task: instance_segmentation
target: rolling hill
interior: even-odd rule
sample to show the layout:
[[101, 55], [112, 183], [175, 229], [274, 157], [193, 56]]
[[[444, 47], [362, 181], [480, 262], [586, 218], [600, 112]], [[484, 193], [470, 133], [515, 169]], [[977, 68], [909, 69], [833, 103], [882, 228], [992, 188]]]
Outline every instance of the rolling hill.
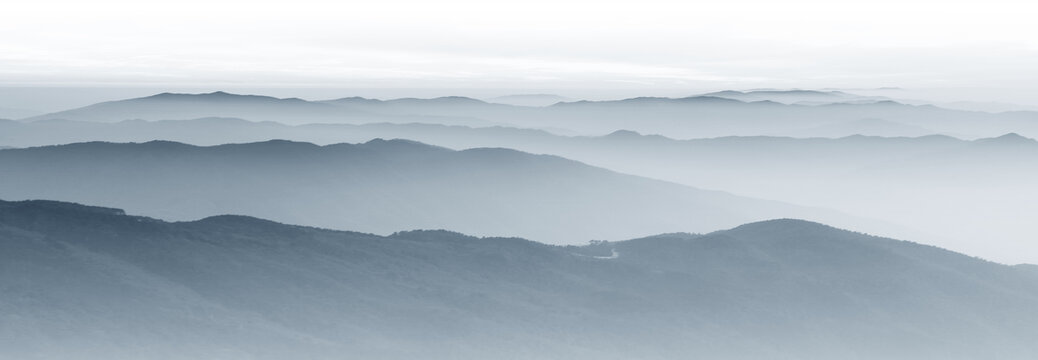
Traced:
[[[127, 120], [183, 120], [208, 117], [228, 117], [243, 118], [255, 121], [275, 121], [288, 124], [325, 123], [410, 122], [425, 122], [458, 125], [488, 126], [497, 124], [479, 119], [456, 116], [436, 116], [432, 114], [402, 114], [385, 111], [378, 113], [364, 111], [363, 101], [349, 106], [338, 106], [333, 103], [308, 101], [296, 98], [278, 98], [266, 96], [232, 94], [224, 92], [198, 94], [164, 93], [146, 97], [104, 102], [80, 108], [30, 117], [25, 121], [56, 120], [67, 120], [97, 122], [117, 122]], [[450, 104], [452, 99], [426, 100], [425, 106], [435, 106], [445, 102]], [[399, 102], [408, 103], [405, 98]], [[381, 101], [362, 99], [373, 102]]]
[[385, 236], [286, 225], [249, 217], [224, 215], [178, 224], [125, 214], [122, 210], [48, 201], [0, 202], [0, 357], [22, 358], [277, 359], [289, 358], [336, 359], [344, 355], [370, 359], [477, 359], [481, 358], [662, 359], [689, 358], [750, 359], [974, 359], [979, 358], [1030, 359], [1037, 350], [1038, 280], [1026, 271], [915, 243], [868, 236], [799, 220], [764, 221], [702, 235], [669, 234], [618, 242], [597, 242], [583, 246], [552, 246], [515, 238], [479, 238], [446, 231], [408, 231]]
[[855, 224], [882, 234], [887, 225], [846, 216], [832, 211], [754, 199], [612, 172], [555, 156], [529, 154], [502, 148], [480, 148], [458, 151], [408, 141], [379, 139], [360, 144], [318, 145], [280, 140], [202, 147], [167, 141], [140, 143], [84, 143], [0, 151], [0, 166], [6, 173], [0, 180], [0, 197], [8, 199], [59, 199], [117, 207], [141, 214], [172, 220], [190, 220], [227, 213], [248, 215], [304, 225], [382, 233], [411, 228], [445, 228], [477, 235], [519, 236], [551, 243], [571, 243], [588, 239], [619, 239], [661, 232], [709, 230], [767, 218], [792, 216], [844, 224]]
[[[623, 130], [596, 137], [560, 136], [539, 130], [498, 127], [477, 128], [428, 124], [328, 124], [291, 126], [270, 122], [259, 123], [227, 118], [210, 118], [181, 121], [130, 121], [111, 123], [56, 121], [21, 122], [0, 120], [0, 144], [23, 147], [95, 140], [118, 142], [144, 142], [161, 139], [200, 145], [212, 145], [285, 139], [323, 144], [369, 141], [378, 138], [404, 138], [456, 149], [484, 147], [504, 147], [532, 153], [557, 155], [614, 171], [747, 196], [831, 209], [897, 224], [911, 223], [916, 232], [888, 232], [884, 235], [914, 239], [1006, 262], [1036, 262], [1029, 235], [1038, 230], [1028, 216], [1038, 211], [1038, 194], [1032, 184], [1038, 180], [1038, 168], [1032, 160], [1038, 153], [1038, 142], [1017, 134], [968, 141], [945, 136], [901, 137], [852, 136], [841, 138], [732, 137], [681, 140]], [[873, 229], [865, 224], [838, 223], [842, 226]], [[977, 238], [989, 238], [1000, 246], [987, 246]]]

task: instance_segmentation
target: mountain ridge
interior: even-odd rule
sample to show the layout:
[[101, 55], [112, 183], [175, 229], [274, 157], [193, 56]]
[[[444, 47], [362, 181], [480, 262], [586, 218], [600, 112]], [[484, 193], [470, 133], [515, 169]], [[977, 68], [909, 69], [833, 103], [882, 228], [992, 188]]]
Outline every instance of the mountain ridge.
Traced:
[[[204, 94], [161, 94], [148, 97], [113, 101], [22, 119], [28, 121], [59, 119], [113, 122], [131, 119], [156, 120], [181, 120], [208, 117], [234, 117], [257, 121], [273, 121], [289, 124], [310, 124], [319, 123], [358, 124], [382, 122], [403, 123], [413, 122], [484, 126], [498, 125], [549, 130], [553, 132], [587, 135], [604, 134], [623, 129], [659, 134], [675, 138], [699, 138], [738, 135], [777, 135], [802, 137], [823, 131], [836, 137], [856, 134], [898, 136], [934, 133], [970, 138], [991, 137], [1014, 131], [1033, 137], [1038, 136], [1037, 112], [984, 113], [948, 109], [926, 104], [910, 104], [884, 98], [865, 101], [828, 102], [822, 101], [809, 105], [810, 101], [790, 102], [775, 96], [806, 96], [805, 93], [773, 92], [756, 97], [699, 95], [680, 98], [658, 97], [639, 97], [616, 100], [560, 102], [544, 107], [508, 105], [459, 96], [449, 96], [430, 99], [410, 98], [379, 100], [356, 97], [317, 101], [215, 92]], [[629, 118], [640, 118], [637, 123], [628, 122]]]
[[563, 244], [583, 236], [611, 238], [677, 229], [683, 224], [697, 224], [692, 230], [747, 221], [771, 214], [787, 213], [836, 222], [849, 222], [853, 218], [833, 211], [741, 197], [720, 191], [700, 189], [662, 181], [622, 174], [553, 155], [527, 153], [505, 148], [477, 148], [458, 151], [412, 141], [375, 139], [362, 144], [319, 145], [281, 140], [202, 147], [163, 141], [136, 144], [96, 142], [0, 151], [0, 166], [12, 170], [12, 175], [0, 178], [0, 196], [12, 199], [50, 197], [127, 208], [131, 211], [174, 221], [226, 213], [235, 213], [306, 225], [384, 233], [408, 227], [440, 226], [478, 235], [514, 235]]
[[[403, 231], [387, 236], [287, 225], [251, 217], [224, 215], [188, 222], [168, 222], [70, 203], [30, 201], [0, 203], [0, 266], [17, 270], [17, 278], [1, 271], [0, 317], [25, 314], [0, 324], [0, 356], [76, 357], [187, 359], [233, 347], [239, 356], [259, 359], [297, 357], [332, 359], [347, 353], [373, 359], [407, 359], [419, 354], [430, 359], [476, 359], [506, 353], [515, 360], [561, 356], [578, 359], [667, 359], [697, 357], [749, 360], [770, 357], [806, 359], [972, 359], [992, 352], [1004, 359], [1027, 359], [1033, 354], [1038, 278], [1012, 268], [909, 242], [860, 235], [816, 223], [789, 219], [760, 222], [704, 234], [667, 234], [616, 242], [600, 242], [582, 246], [553, 246], [517, 238], [475, 237], [448, 231]], [[78, 336], [54, 336], [71, 331]]]

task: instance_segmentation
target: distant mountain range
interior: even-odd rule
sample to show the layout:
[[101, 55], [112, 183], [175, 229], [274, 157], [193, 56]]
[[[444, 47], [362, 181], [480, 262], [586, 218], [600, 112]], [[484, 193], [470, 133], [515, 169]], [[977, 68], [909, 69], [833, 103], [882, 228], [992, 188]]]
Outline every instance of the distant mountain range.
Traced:
[[351, 98], [323, 101], [311, 101], [231, 94], [220, 92], [205, 94], [161, 94], [149, 97], [109, 102], [24, 119], [30, 121], [59, 119], [84, 121], [115, 122], [126, 120], [182, 120], [209, 117], [231, 117], [257, 121], [273, 121], [289, 124], [324, 123], [359, 124], [377, 122], [404, 123], [413, 122], [476, 126], [496, 125], [549, 130], [558, 133], [598, 135], [624, 129], [679, 138], [770, 135], [779, 136], [823, 136], [838, 137], [858, 134], [882, 136], [912, 136], [942, 134], [968, 138], [990, 137], [1016, 131], [1026, 136], [1038, 137], [1038, 112], [1006, 112], [996, 114], [945, 109], [929, 105], [909, 105], [888, 100], [819, 103], [815, 105], [789, 104], [769, 100], [753, 101], [762, 97], [786, 100], [840, 97], [847, 94], [835, 92], [728, 92], [684, 98], [634, 98], [622, 100], [561, 102], [547, 107], [517, 106], [491, 103], [464, 97], [382, 100]]
[[[758, 198], [829, 208], [893, 223], [911, 223], [917, 232], [893, 232], [890, 236], [909, 237], [997, 259], [1033, 261], [1028, 235], [1038, 230], [1027, 216], [1038, 211], [1038, 194], [1032, 184], [1038, 181], [1038, 142], [1017, 134], [967, 141], [945, 136], [902, 138], [855, 136], [841, 138], [731, 137], [683, 140], [622, 130], [605, 136], [585, 137], [559, 136], [540, 130], [499, 127], [478, 128], [424, 124], [309, 125], [289, 126], [271, 122], [257, 123], [237, 119], [209, 118], [185, 121], [98, 123], [60, 121], [0, 122], [0, 144], [22, 147], [79, 142], [93, 139], [116, 142], [146, 142], [159, 138], [203, 145], [254, 142], [280, 138], [322, 144], [369, 141], [378, 138], [404, 138], [456, 149], [504, 147], [532, 153], [557, 155], [615, 171]], [[1001, 244], [994, 248], [972, 239], [992, 236]], [[869, 227], [858, 223], [839, 223], [844, 226]], [[957, 206], [968, 201], [976, 206]], [[995, 228], [982, 224], [999, 223]], [[908, 200], [913, 206], [901, 206]]]
[[867, 97], [855, 95], [840, 91], [796, 90], [759, 90], [743, 91], [727, 90], [703, 94], [700, 96], [705, 96], [725, 98], [746, 102], [767, 101], [777, 102], [787, 104], [799, 104], [803, 103], [820, 104], [825, 104], [867, 100], [867, 99], [878, 100], [890, 100], [889, 98]]
[[[51, 120], [55, 119], [100, 122], [116, 122], [126, 120], [180, 120], [207, 117], [236, 117], [259, 121], [274, 121], [287, 124], [322, 123], [410, 122], [430, 122], [446, 124], [488, 126], [496, 123], [480, 119], [392, 111], [393, 106], [408, 106], [412, 100], [429, 106], [450, 105], [456, 98], [446, 98], [430, 100], [408, 99], [386, 102], [384, 113], [371, 113], [365, 111], [367, 103], [384, 103], [378, 100], [351, 98], [322, 102], [308, 101], [296, 98], [277, 98], [266, 96], [230, 94], [225, 92], [214, 92], [205, 94], [188, 94], [164, 93], [146, 97], [100, 103], [80, 108], [31, 117], [26, 121]], [[490, 105], [477, 100], [469, 99], [482, 104]], [[337, 106], [348, 103], [351, 106]]]
[[574, 99], [556, 95], [546, 94], [521, 94], [517, 95], [512, 95], [502, 96], [486, 99], [487, 102], [520, 106], [548, 106], [563, 102], [574, 101]]
[[166, 141], [121, 144], [96, 142], [0, 151], [0, 166], [6, 173], [0, 180], [0, 197], [8, 199], [59, 199], [124, 208], [136, 213], [172, 220], [189, 220], [226, 213], [242, 214], [307, 225], [381, 233], [412, 228], [447, 228], [472, 234], [520, 236], [545, 242], [566, 244], [591, 239], [619, 239], [668, 231], [704, 231], [767, 218], [793, 216], [841, 224], [854, 224], [881, 233], [887, 230], [886, 225], [854, 218], [831, 211], [747, 198], [613, 172], [554, 156], [536, 155], [500, 148], [484, 148], [456, 151], [410, 141], [377, 139], [361, 144], [337, 144], [324, 146], [279, 140], [255, 143], [201, 147]]
[[[873, 96], [850, 93], [840, 90], [827, 89], [819, 90], [787, 90], [772, 89], [768, 90], [758, 90], [740, 91], [728, 90], [703, 94], [703, 96], [713, 96], [734, 99], [748, 102], [757, 101], [772, 101], [788, 104], [811, 105], [821, 105], [839, 103], [852, 103], [863, 104], [884, 101], [894, 101], [911, 105], [931, 105], [954, 110], [991, 112], [1038, 111], [1038, 107], [1018, 104], [999, 102], [955, 101], [938, 101], [907, 98], [895, 98], [887, 96]], [[882, 89], [864, 89], [868, 90], [884, 90]]]
[[515, 238], [478, 238], [445, 231], [413, 231], [384, 236], [284, 225], [254, 218], [228, 215], [177, 224], [126, 214], [121, 210], [47, 201], [0, 202], [0, 358], [106, 358], [191, 359], [196, 358], [305, 359], [486, 359], [664, 359], [687, 358], [734, 359], [1031, 359], [1038, 350], [1038, 278], [1024, 266], [1003, 266], [933, 247], [864, 235], [800, 220], [765, 221], [703, 235], [670, 234], [619, 242], [598, 242], [584, 246], [552, 246]]
[[[564, 122], [572, 129], [607, 132], [618, 129], [627, 129], [679, 138], [697, 138], [739, 135], [743, 136], [768, 135], [801, 137], [816, 135], [822, 128], [827, 136], [873, 135], [884, 136], [915, 136], [921, 128], [939, 134], [970, 138], [992, 136], [1015, 131], [1028, 134], [1037, 134], [1035, 125], [1038, 113], [1024, 112], [988, 113], [951, 110], [928, 105], [909, 105], [893, 101], [882, 101], [859, 103], [830, 103], [819, 105], [785, 104], [769, 100], [748, 102], [715, 96], [697, 96], [685, 98], [636, 98], [614, 101], [583, 101], [553, 105], [552, 121]], [[862, 128], [860, 120], [883, 120], [878, 128]], [[839, 125], [848, 123], [856, 126], [841, 131]], [[910, 133], [888, 132], [892, 130], [909, 130]]]

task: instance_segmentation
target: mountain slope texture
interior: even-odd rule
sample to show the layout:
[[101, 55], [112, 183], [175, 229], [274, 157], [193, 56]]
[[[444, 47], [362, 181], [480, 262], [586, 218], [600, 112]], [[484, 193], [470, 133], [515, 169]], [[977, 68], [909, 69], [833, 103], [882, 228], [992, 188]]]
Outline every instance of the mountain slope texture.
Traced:
[[1038, 350], [1038, 280], [1026, 271], [919, 244], [868, 236], [800, 220], [772, 220], [703, 235], [672, 234], [619, 242], [596, 242], [586, 246], [552, 246], [515, 238], [478, 238], [445, 231], [414, 231], [382, 236], [286, 225], [244, 216], [219, 216], [191, 222], [172, 223], [125, 214], [120, 210], [46, 201], [0, 202], [0, 358], [152, 359], [330, 359], [353, 358], [380, 359], [696, 359], [1031, 359]]

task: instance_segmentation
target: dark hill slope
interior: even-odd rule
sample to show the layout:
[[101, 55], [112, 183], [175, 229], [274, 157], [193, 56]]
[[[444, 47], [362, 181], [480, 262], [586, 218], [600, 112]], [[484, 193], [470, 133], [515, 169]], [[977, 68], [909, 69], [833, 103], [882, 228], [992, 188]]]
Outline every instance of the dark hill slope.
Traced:
[[[670, 235], [580, 247], [557, 247], [519, 239], [477, 238], [447, 231], [411, 231], [386, 237], [286, 225], [243, 216], [221, 216], [177, 224], [123, 214], [119, 210], [50, 202], [0, 202], [0, 358], [250, 358], [267, 359], [300, 358], [447, 359], [505, 358], [646, 359], [877, 359], [1030, 359], [1036, 351], [1038, 282], [1020, 270], [913, 243], [865, 236], [809, 222], [790, 220], [761, 222], [704, 235]], [[614, 258], [595, 258], [591, 253], [616, 250]]]

